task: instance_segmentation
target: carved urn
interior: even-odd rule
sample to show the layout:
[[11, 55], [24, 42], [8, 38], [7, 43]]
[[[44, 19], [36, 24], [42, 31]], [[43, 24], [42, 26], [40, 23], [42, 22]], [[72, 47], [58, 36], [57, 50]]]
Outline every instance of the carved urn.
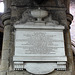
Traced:
[[48, 12], [45, 10], [43, 10], [39, 8], [40, 9], [33, 10], [31, 11], [31, 15], [36, 18], [37, 18], [37, 22], [38, 20], [39, 22], [43, 20], [41, 19], [47, 16], [48, 16]]

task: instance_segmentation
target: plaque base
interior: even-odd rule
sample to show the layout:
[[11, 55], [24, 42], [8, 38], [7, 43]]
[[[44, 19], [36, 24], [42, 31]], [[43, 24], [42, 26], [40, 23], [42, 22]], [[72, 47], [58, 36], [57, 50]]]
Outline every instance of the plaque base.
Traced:
[[57, 70], [66, 70], [66, 62], [54, 62], [50, 63], [52, 62], [48, 63], [38, 63], [40, 62], [36, 63], [30, 63], [18, 62], [14, 62], [14, 70], [21, 70], [25, 69], [29, 72], [33, 74], [47, 74], [52, 72], [56, 69]]

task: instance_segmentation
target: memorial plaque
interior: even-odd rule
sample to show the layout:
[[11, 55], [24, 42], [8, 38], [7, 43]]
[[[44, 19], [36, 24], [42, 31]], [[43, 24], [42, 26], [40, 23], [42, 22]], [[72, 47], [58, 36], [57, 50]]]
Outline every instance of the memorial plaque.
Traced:
[[[42, 24], [42, 26], [36, 25], [38, 24], [34, 25], [26, 25], [22, 24], [24, 25], [15, 25], [15, 50], [13, 58], [14, 64], [14, 69], [18, 69], [18, 68], [22, 69], [26, 69], [29, 72], [35, 74], [39, 74], [40, 71], [40, 75], [41, 74], [46, 74], [51, 72], [55, 70], [53, 69], [60, 69], [61, 66], [61, 70], [66, 70], [66, 65], [67, 57], [65, 55], [64, 37], [63, 32], [64, 26], [46, 26]], [[44, 68], [37, 72], [38, 69], [39, 70], [41, 65], [42, 67], [43, 68], [44, 65], [46, 69], [45, 70], [44, 72]], [[35, 68], [37, 69], [36, 71]], [[30, 67], [31, 66], [33, 67]]]
[[[27, 22], [24, 24], [18, 24], [18, 22], [15, 26], [14, 24], [15, 32], [15, 50], [13, 58], [14, 64], [14, 70], [21, 70], [25, 69], [29, 72], [36, 75], [37, 73], [38, 75], [42, 74], [42, 75], [50, 73], [56, 69], [59, 70], [66, 70], [66, 65], [67, 57], [65, 55], [64, 39], [63, 30], [66, 28], [62, 25], [59, 25], [57, 21], [51, 19], [49, 15], [48, 19], [50, 19], [50, 22], [47, 21], [46, 23], [45, 19], [43, 22], [42, 19], [47, 16], [48, 16], [48, 12], [44, 10], [38, 9], [31, 11], [31, 15], [37, 19], [36, 21]], [[41, 70], [40, 68], [41, 65]], [[45, 66], [45, 70], [44, 68]]]
[[[53, 20], [49, 22], [43, 21], [42, 20], [43, 17], [48, 16], [48, 12], [43, 10], [38, 9], [36, 10], [31, 11], [32, 16], [38, 19], [36, 20], [38, 21], [31, 22], [27, 22], [24, 24], [18, 24], [14, 25], [15, 31], [15, 50], [13, 58], [14, 64], [14, 70], [19, 70], [17, 69], [21, 70], [25, 69], [29, 72], [36, 75], [36, 74], [40, 75], [38, 74], [47, 74], [55, 70], [55, 69], [60, 70], [66, 70], [66, 66], [67, 56], [66, 58], [65, 53], [64, 38], [63, 31], [65, 27], [62, 25], [58, 25], [58, 23], [57, 22]], [[43, 69], [40, 69], [40, 65], [41, 67]], [[44, 66], [45, 68], [45, 69], [43, 68]]]
[[23, 25], [19, 25], [17, 26], [16, 24], [15, 29], [16, 27], [15, 36], [15, 50], [13, 60], [15, 61], [19, 61], [17, 60], [22, 61], [64, 61], [62, 60], [66, 61], [67, 60], [65, 56], [65, 52], [64, 41], [63, 29], [65, 28], [62, 26], [54, 26], [56, 27], [50, 26], [40, 26], [42, 27], [38, 26], [31, 26]]
[[[21, 29], [16, 31], [15, 42], [15, 52], [16, 50], [15, 55], [16, 55], [20, 56], [18, 55], [25, 56], [59, 56], [57, 55], [61, 56], [64, 56], [65, 55], [64, 48], [64, 37], [63, 39], [64, 35], [63, 37], [63, 32], [59, 30], [60, 31], [54, 30], [30, 30], [22, 29], [24, 30]], [[63, 55], [62, 53], [63, 51]]]

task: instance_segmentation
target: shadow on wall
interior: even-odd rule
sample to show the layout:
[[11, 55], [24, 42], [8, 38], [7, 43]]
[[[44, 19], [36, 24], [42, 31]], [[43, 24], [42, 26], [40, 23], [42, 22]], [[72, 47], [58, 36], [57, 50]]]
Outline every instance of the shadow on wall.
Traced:
[[2, 13], [0, 13], [0, 61], [1, 59], [2, 47], [3, 35], [4, 26], [2, 24], [1, 17]]

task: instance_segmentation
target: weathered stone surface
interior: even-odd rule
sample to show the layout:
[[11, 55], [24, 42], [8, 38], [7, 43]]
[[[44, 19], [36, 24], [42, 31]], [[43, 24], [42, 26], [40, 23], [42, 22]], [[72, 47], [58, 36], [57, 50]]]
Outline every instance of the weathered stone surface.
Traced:
[[8, 65], [9, 67], [9, 55], [10, 45], [11, 35], [10, 37], [11, 31], [11, 27], [12, 26], [9, 25], [5, 26], [4, 31], [3, 46], [2, 49], [2, 53], [1, 66], [1, 72], [2, 70], [1, 75], [5, 75], [8, 69], [9, 69]]
[[2, 55], [5, 55], [1, 57], [3, 58], [1, 59], [7, 59], [8, 61], [9, 55], [9, 50], [3, 50]]
[[9, 65], [8, 59], [3, 59], [1, 62], [1, 71], [5, 71], [5, 73], [8, 69], [8, 65]]
[[7, 75], [33, 75], [28, 73], [29, 72], [23, 71], [10, 71], [12, 72], [8, 72]]
[[0, 71], [0, 75], [5, 75], [8, 74], [4, 71]]
[[30, 4], [30, 0], [13, 0], [12, 5], [18, 6], [22, 6]]

